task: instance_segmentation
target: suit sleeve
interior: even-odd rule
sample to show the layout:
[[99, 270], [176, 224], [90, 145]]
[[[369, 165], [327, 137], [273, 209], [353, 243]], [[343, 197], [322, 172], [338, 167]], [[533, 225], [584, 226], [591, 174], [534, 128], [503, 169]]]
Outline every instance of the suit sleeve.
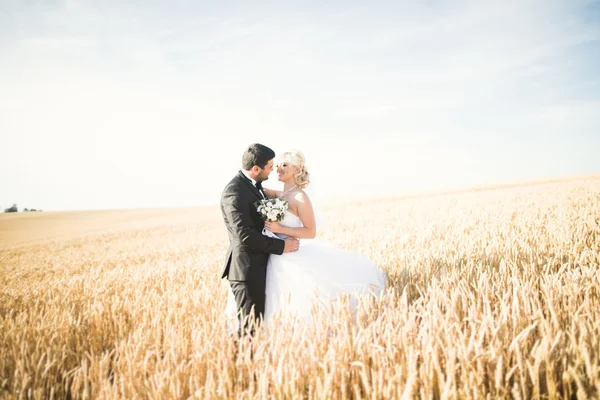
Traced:
[[223, 211], [226, 216], [230, 226], [234, 229], [234, 233], [238, 236], [240, 243], [256, 251], [272, 254], [282, 254], [284, 249], [285, 244], [283, 240], [265, 236], [255, 228], [252, 220], [248, 212], [248, 204], [242, 201], [234, 192], [224, 193], [222, 200], [222, 205]]

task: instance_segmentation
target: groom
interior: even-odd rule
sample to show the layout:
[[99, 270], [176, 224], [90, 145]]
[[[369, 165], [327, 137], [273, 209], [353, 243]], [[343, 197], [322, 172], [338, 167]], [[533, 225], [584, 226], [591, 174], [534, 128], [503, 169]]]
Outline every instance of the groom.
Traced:
[[262, 188], [262, 181], [266, 180], [273, 168], [273, 161], [275, 154], [271, 149], [261, 144], [256, 143], [249, 146], [242, 156], [242, 170], [226, 185], [221, 197], [220, 205], [230, 242], [222, 277], [228, 279], [237, 304], [240, 336], [250, 327], [252, 330], [252, 323], [262, 320], [265, 307], [265, 295], [266, 269], [269, 255], [297, 251], [300, 242], [293, 238], [280, 239], [267, 237], [261, 234], [264, 223], [253, 203], [265, 198]]

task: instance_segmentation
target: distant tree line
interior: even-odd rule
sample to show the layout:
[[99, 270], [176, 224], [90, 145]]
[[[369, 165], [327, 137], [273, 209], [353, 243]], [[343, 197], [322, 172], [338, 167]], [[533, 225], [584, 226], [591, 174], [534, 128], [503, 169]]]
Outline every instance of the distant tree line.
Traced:
[[[18, 212], [18, 209], [17, 204], [13, 204], [13, 206], [9, 208], [4, 209], [4, 212], [7, 213]], [[23, 212], [29, 212], [42, 211], [41, 209], [37, 209], [31, 208], [32, 209], [25, 208], [24, 207]], [[1, 211], [1, 207], [0, 209]]]

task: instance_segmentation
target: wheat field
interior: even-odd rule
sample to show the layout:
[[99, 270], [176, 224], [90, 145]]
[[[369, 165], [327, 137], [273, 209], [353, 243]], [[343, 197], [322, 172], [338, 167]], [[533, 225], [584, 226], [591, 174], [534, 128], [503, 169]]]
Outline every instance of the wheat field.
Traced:
[[345, 299], [325, 312], [315, 313], [315, 325], [307, 328], [284, 317], [268, 328], [258, 330], [251, 347], [248, 338], [236, 344], [229, 337], [222, 313], [226, 299], [226, 283], [218, 279], [228, 242], [218, 207], [145, 210], [0, 214], [0, 398], [151, 398], [155, 399], [216, 398], [406, 399], [411, 398], [600, 398], [600, 175], [390, 199], [382, 199], [324, 207], [318, 238], [366, 255], [386, 272], [390, 282], [381, 298], [364, 298], [355, 317], [343, 307]]

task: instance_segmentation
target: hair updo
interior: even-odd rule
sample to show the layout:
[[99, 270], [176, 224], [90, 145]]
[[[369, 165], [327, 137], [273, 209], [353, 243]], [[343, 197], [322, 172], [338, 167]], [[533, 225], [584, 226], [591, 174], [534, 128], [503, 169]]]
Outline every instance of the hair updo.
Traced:
[[310, 175], [305, 165], [305, 158], [302, 152], [297, 150], [292, 151], [284, 152], [281, 157], [285, 157], [292, 165], [301, 168], [298, 172], [294, 174], [294, 179], [295, 183], [298, 187], [303, 189], [307, 187], [310, 183], [309, 176]]

